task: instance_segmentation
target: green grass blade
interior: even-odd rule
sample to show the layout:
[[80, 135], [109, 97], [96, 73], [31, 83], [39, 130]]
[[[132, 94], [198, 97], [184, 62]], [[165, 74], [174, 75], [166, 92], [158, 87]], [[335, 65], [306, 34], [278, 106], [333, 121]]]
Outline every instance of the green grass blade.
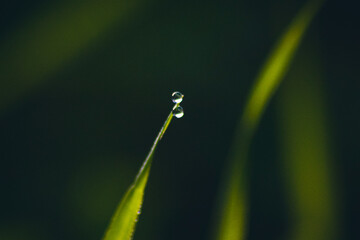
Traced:
[[246, 226], [246, 218], [247, 204], [246, 189], [247, 157], [249, 148], [253, 134], [269, 101], [281, 82], [300, 43], [302, 38], [312, 19], [318, 10], [323, 1], [311, 1], [302, 8], [278, 42], [266, 62], [256, 80], [247, 102], [242, 116], [237, 127], [233, 144], [231, 151], [229, 165], [225, 177], [222, 196], [220, 214], [220, 221], [217, 231], [215, 235], [217, 240], [237, 240], [244, 239]]
[[281, 132], [282, 151], [287, 198], [291, 211], [289, 212], [292, 222], [287, 240], [305, 240], [309, 239], [324, 240], [339, 239], [338, 232], [339, 221], [337, 211], [337, 187], [332, 162], [334, 154], [331, 147], [328, 120], [326, 108], [325, 96], [320, 66], [320, 61], [316, 51], [318, 46], [312, 43], [296, 58], [296, 67], [291, 70], [288, 80], [281, 89], [280, 100], [278, 104], [280, 110], [279, 125]]
[[242, 129], [246, 129], [252, 133], [255, 129], [260, 119], [263, 112], [272, 96], [281, 82], [290, 64], [296, 50], [297, 50], [302, 38], [312, 19], [315, 15], [320, 6], [323, 1], [321, 0], [313, 0], [303, 7], [280, 39], [260, 72], [259, 76], [258, 76], [247, 103], [244, 112], [242, 119]]
[[81, 1], [76, 0], [72, 1], [59, 1], [55, 3], [49, 4], [39, 11], [31, 16], [17, 29], [0, 41], [0, 67], [2, 86], [0, 90], [0, 109], [43, 83], [49, 76], [68, 64], [93, 46], [103, 38], [108, 33], [124, 24], [134, 12], [138, 11], [143, 3], [141, 0], [122, 0], [118, 1], [108, 0], [101, 1], [101, 5], [98, 0]]
[[[133, 234], [138, 216], [140, 212], [143, 200], [144, 193], [148, 178], [149, 174], [154, 153], [158, 144], [169, 125], [173, 117], [172, 111], [170, 112], [163, 126], [159, 132], [153, 144], [153, 145], [136, 177], [134, 183], [130, 187], [121, 201], [115, 213], [112, 218], [111, 222], [104, 236], [103, 240], [127, 240], [131, 239]], [[173, 109], [179, 106], [178, 102]]]

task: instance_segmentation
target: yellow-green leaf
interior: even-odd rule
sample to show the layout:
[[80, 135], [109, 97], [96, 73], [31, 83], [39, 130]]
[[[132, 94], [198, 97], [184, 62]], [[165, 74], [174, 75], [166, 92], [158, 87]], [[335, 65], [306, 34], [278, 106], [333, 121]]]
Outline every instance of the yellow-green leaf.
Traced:
[[87, 51], [88, 49], [102, 39], [102, 37], [112, 30], [120, 27], [135, 10], [139, 8], [140, 0], [104, 0], [100, 2], [96, 0], [83, 1], [75, 0], [73, 1], [61, 1], [58, 3], [52, 3], [32, 15], [10, 34], [1, 40], [0, 45], [0, 67], [2, 86], [0, 97], [0, 108], [17, 99], [17, 98], [35, 88], [46, 80], [52, 74], [68, 64], [75, 58]]
[[336, 184], [334, 169], [332, 165], [334, 155], [330, 145], [330, 137], [324, 90], [321, 73], [320, 61], [316, 50], [318, 46], [312, 40], [296, 59], [296, 64], [289, 74], [288, 80], [281, 89], [280, 98], [278, 102], [281, 136], [284, 176], [287, 198], [291, 211], [289, 211], [291, 222], [286, 240], [306, 240], [310, 239], [323, 240], [340, 239], [337, 235], [338, 227]]
[[254, 85], [247, 102], [242, 116], [237, 127], [235, 137], [231, 151], [228, 167], [226, 170], [223, 186], [223, 196], [220, 207], [219, 223], [216, 235], [216, 239], [221, 240], [239, 240], [244, 239], [246, 232], [246, 214], [248, 207], [246, 194], [247, 192], [246, 188], [248, 153], [254, 131], [255, 131], [263, 113], [272, 96], [278, 87], [286, 72], [306, 30], [321, 5], [322, 0], [311, 1], [302, 8], [281, 37], [267, 60], [255, 81]]
[[[158, 144], [169, 125], [173, 117], [173, 113], [170, 112], [163, 126], [159, 132], [156, 138], [150, 151], [136, 177], [134, 182], [128, 190], [118, 206], [116, 211], [112, 218], [111, 222], [104, 236], [103, 240], [128, 240], [132, 238], [137, 220], [140, 213], [141, 208], [143, 200], [145, 189], [147, 182], [149, 174], [154, 153]], [[177, 102], [173, 108], [175, 109], [180, 105]]]

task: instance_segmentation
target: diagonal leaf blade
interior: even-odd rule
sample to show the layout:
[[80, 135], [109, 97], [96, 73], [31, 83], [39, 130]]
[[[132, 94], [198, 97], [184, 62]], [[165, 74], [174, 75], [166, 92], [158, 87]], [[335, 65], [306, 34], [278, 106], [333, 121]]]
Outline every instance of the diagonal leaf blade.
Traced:
[[[142, 205], [145, 190], [151, 166], [154, 153], [158, 144], [168, 127], [173, 117], [173, 113], [171, 111], [156, 138], [151, 149], [148, 154], [145, 160], [136, 177], [134, 182], [127, 191], [117, 208], [114, 214], [103, 239], [104, 240], [127, 240], [132, 239], [136, 224]], [[177, 102], [173, 108], [175, 109], [180, 105]]]
[[139, 174], [132, 186], [128, 190], [119, 205], [112, 219], [112, 221], [105, 235], [104, 240], [113, 240], [117, 239], [121, 240], [126, 239], [131, 239], [135, 228], [135, 226], [143, 200], [144, 193], [150, 170], [151, 164], [151, 158], [145, 166], [139, 173]]
[[24, 22], [12, 33], [0, 40], [0, 68], [2, 84], [0, 91], [0, 109], [17, 100], [18, 98], [36, 88], [48, 80], [50, 75], [62, 68], [89, 49], [95, 44], [103, 39], [105, 35], [120, 26], [127, 24], [128, 19], [135, 13], [141, 9], [143, 2], [140, 0], [124, 0], [118, 1], [108, 0], [98, 1], [94, 0], [84, 1], [75, 0], [73, 1], [59, 1], [55, 3], [48, 4], [45, 9], [31, 16]]
[[302, 51], [296, 59], [296, 66], [291, 69], [287, 81], [279, 92], [280, 100], [278, 101], [279, 115], [280, 143], [282, 147], [281, 155], [286, 189], [286, 199], [290, 207], [289, 215], [292, 222], [286, 239], [292, 240], [323, 239], [339, 239], [339, 220], [338, 207], [341, 200], [336, 183], [337, 175], [334, 166], [334, 150], [332, 146], [332, 134], [329, 125], [329, 114], [327, 110], [327, 105], [325, 88], [326, 84], [323, 77], [321, 63], [318, 50], [318, 41], [313, 37], [304, 47]]
[[255, 81], [254, 85], [248, 99], [242, 116], [237, 126], [234, 141], [230, 152], [229, 161], [225, 174], [222, 191], [223, 191], [220, 207], [220, 219], [215, 238], [219, 240], [237, 240], [244, 239], [246, 232], [246, 218], [248, 206], [247, 199], [247, 191], [246, 187], [247, 173], [248, 153], [252, 138], [263, 113], [276, 90], [283, 79], [294, 55], [297, 50], [307, 28], [317, 12], [323, 1], [321, 0], [309, 1], [303, 8], [302, 8], [281, 37], [268, 58]]

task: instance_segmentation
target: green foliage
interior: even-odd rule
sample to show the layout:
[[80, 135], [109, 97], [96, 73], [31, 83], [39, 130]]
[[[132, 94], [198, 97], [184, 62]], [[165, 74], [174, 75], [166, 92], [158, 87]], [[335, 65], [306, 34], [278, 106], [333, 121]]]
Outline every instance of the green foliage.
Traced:
[[[236, 65], [248, 59], [238, 53], [247, 48], [251, 50], [264, 40], [242, 38], [243, 29], [253, 29], [271, 14], [283, 15], [280, 10], [251, 7], [221, 2], [110, 0], [75, 1], [34, 2], [35, 7], [19, 13], [5, 15], [0, 45], [1, 77], [0, 112], [2, 116], [2, 156], [4, 169], [9, 169], [3, 176], [4, 206], [8, 206], [1, 220], [6, 224], [0, 227], [0, 239], [51, 239], [51, 233], [66, 239], [91, 238], [98, 238], [103, 232], [108, 208], [114, 208], [111, 201], [123, 186], [127, 170], [132, 167], [139, 151], [136, 146], [142, 146], [143, 131], [130, 132], [144, 119], [160, 109], [158, 93], [178, 85], [192, 93], [193, 113], [186, 129], [193, 141], [188, 141], [179, 136], [173, 141], [183, 154], [173, 154], [172, 159], [183, 159], [176, 162], [177, 173], [185, 177], [174, 177], [174, 188], [166, 188], [169, 199], [177, 201], [176, 211], [166, 211], [155, 204], [163, 204], [162, 188], [156, 188], [160, 193], [147, 215], [157, 223], [145, 225], [143, 234], [158, 232], [162, 234], [149, 235], [149, 239], [169, 239], [169, 235], [194, 224], [183, 219], [195, 217], [202, 226], [186, 231], [191, 239], [193, 231], [203, 236], [207, 221], [206, 213], [213, 203], [209, 197], [223, 161], [223, 150], [229, 147], [223, 139], [225, 131], [212, 131], [214, 126], [227, 125], [222, 110], [232, 112], [234, 105], [222, 101], [228, 92], [237, 93], [237, 86], [247, 86], [247, 64]], [[296, 57], [278, 106], [280, 114], [281, 146], [279, 153], [283, 158], [284, 174], [282, 194], [286, 196], [287, 206], [275, 207], [276, 213], [269, 211], [270, 200], [262, 203], [269, 217], [286, 215], [288, 222], [279, 224], [286, 239], [297, 240], [313, 239], [320, 240], [335, 239], [342, 223], [338, 219], [335, 175], [331, 170], [331, 161], [335, 154], [330, 149], [323, 90], [318, 81], [320, 65], [312, 48], [302, 59]], [[309, 0], [294, 18], [276, 44], [255, 80], [236, 128], [219, 195], [219, 210], [213, 236], [217, 240], [241, 240], [247, 238], [247, 231], [258, 223], [248, 226], [249, 205], [248, 188], [250, 148], [254, 134], [269, 103], [284, 79], [307, 30], [324, 0]], [[155, 151], [173, 116], [170, 112], [134, 181], [120, 201], [102, 240], [127, 240], [133, 237], [141, 209]], [[106, 160], [102, 155], [110, 155], [120, 167], [115, 169], [113, 160], [106, 163], [119, 178], [109, 178], [108, 170], [96, 177], [91, 174], [76, 174], [73, 169], [85, 169], [89, 164], [89, 155], [94, 156], [93, 174]], [[354, 101], [344, 98], [339, 92], [337, 106], [352, 106], [337, 117], [349, 124], [347, 131], [352, 131]], [[336, 65], [338, 75], [348, 79], [354, 75], [349, 67], [355, 58], [340, 57], [345, 61]], [[335, 42], [342, 51], [340, 41], [349, 41], [336, 31], [336, 38], [321, 39], [330, 50]], [[68, 224], [61, 233], [53, 233], [60, 221]], [[344, 192], [353, 199], [353, 188], [344, 186]], [[173, 167], [175, 161], [166, 166], [162, 165], [164, 175], [169, 174], [169, 166]], [[348, 200], [345, 205], [350, 209], [357, 204], [356, 200]], [[54, 214], [58, 216], [47, 225], [43, 223], [43, 219], [52, 218]], [[163, 224], [170, 218], [175, 220], [170, 227]], [[196, 150], [186, 150], [186, 143], [195, 146]], [[264, 1], [263, 5], [273, 7], [277, 4]], [[180, 188], [193, 183], [194, 187], [184, 190]], [[7, 18], [14, 22], [6, 30]], [[256, 175], [252, 184], [263, 181]], [[24, 205], [21, 199], [25, 196], [31, 196]], [[258, 165], [252, 169], [257, 173], [263, 166]], [[248, 12], [253, 18], [242, 21]], [[286, 7], [297, 5], [296, 1], [287, 3]], [[77, 208], [90, 215], [77, 214]], [[255, 188], [256, 194], [268, 194]], [[333, 34], [330, 26], [324, 32]], [[277, 144], [264, 142], [270, 148]], [[81, 179], [77, 185], [71, 178]], [[240, 98], [232, 94], [230, 100]], [[274, 163], [270, 170], [278, 170]], [[160, 181], [162, 186], [168, 186], [165, 181]], [[257, 216], [256, 209], [250, 217]], [[130, 115], [134, 109], [142, 109]], [[340, 25], [341, 17], [335, 20]], [[343, 154], [352, 158], [352, 153]], [[337, 62], [338, 56], [330, 61]], [[281, 195], [275, 200], [283, 200]], [[174, 201], [166, 201], [173, 206]]]
[[16, 32], [8, 36], [0, 47], [1, 54], [0, 61], [6, 62], [6, 65], [0, 65], [0, 71], [2, 74], [2, 87], [7, 93], [0, 96], [0, 107], [5, 106], [30, 90], [35, 88], [49, 76], [63, 67], [74, 59], [81, 55], [84, 50], [93, 46], [111, 30], [122, 25], [133, 11], [139, 6], [139, 0], [131, 1], [127, 0], [119, 1], [108, 0], [102, 1], [100, 8], [98, 1], [91, 0], [86, 2], [80, 1], [70, 1], [55, 3], [48, 11], [39, 13], [28, 22], [25, 27], [21, 28]]
[[[321, 83], [321, 70], [319, 59], [317, 55], [317, 48], [305, 45], [302, 51], [296, 59], [286, 82], [281, 90], [280, 98], [278, 102], [279, 110], [279, 125], [281, 140], [284, 175], [287, 199], [291, 208], [290, 215], [294, 223], [289, 229], [287, 239], [300, 240], [314, 239], [321, 240], [340, 239], [337, 235], [338, 227], [338, 219], [336, 205], [337, 197], [334, 191], [333, 172], [332, 166], [333, 152], [330, 146], [328, 116], [324, 102], [325, 98], [324, 89]], [[306, 68], [306, 73], [302, 70]]]
[[152, 152], [150, 157], [144, 164], [135, 180], [133, 184], [127, 192], [120, 203], [112, 219], [112, 221], [105, 235], [104, 240], [124, 240], [131, 239], [134, 231], [136, 222], [141, 209], [145, 189], [148, 178], [151, 165], [152, 157]]
[[[159, 132], [148, 155], [145, 160], [134, 182], [128, 190], [123, 198], [120, 203], [115, 213], [103, 239], [106, 240], [127, 240], [131, 239], [134, 231], [138, 216], [140, 213], [143, 200], [144, 196], [145, 189], [147, 182], [153, 158], [154, 153], [159, 142], [164, 134], [170, 123], [173, 117], [173, 113], [170, 112], [163, 126]], [[174, 110], [180, 105], [177, 103], [173, 108]]]
[[256, 80], [245, 107], [244, 112], [239, 122], [234, 140], [230, 159], [229, 168], [226, 173], [224, 187], [224, 193], [220, 196], [222, 197], [220, 221], [218, 227], [217, 240], [235, 240], [244, 239], [246, 226], [246, 212], [248, 208], [247, 199], [247, 192], [246, 188], [248, 153], [252, 137], [264, 111], [271, 98], [281, 82], [286, 72], [306, 30], [321, 4], [321, 1], [310, 1], [298, 14], [278, 42], [269, 57]]

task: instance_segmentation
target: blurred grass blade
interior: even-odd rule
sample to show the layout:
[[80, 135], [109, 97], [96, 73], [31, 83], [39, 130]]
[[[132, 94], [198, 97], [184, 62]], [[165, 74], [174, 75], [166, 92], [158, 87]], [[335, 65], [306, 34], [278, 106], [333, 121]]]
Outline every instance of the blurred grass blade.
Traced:
[[321, 83], [321, 76], [319, 59], [317, 55], [317, 46], [311, 41], [311, 47], [307, 47], [296, 59], [297, 67], [293, 68], [289, 74], [289, 79], [281, 90], [279, 105], [281, 137], [285, 181], [287, 189], [290, 213], [292, 223], [287, 240], [306, 240], [310, 239], [321, 240], [339, 239], [337, 235], [337, 223], [336, 194], [336, 186], [331, 166], [333, 153], [330, 147], [328, 121], [323, 87]]
[[242, 121], [242, 129], [246, 129], [252, 133], [255, 129], [267, 104], [276, 90], [284, 76], [296, 51], [307, 28], [323, 1], [321, 0], [313, 0], [303, 7], [279, 41], [262, 69], [256, 81], [244, 110]]
[[0, 109], [37, 86], [53, 73], [63, 67], [77, 57], [82, 54], [91, 46], [101, 39], [107, 33], [124, 23], [135, 10], [139, 8], [140, 0], [104, 0], [100, 2], [96, 0], [83, 1], [75, 0], [73, 1], [62, 1], [54, 3], [48, 3], [48, 5], [31, 16], [15, 31], [4, 38], [0, 39], [0, 68], [2, 87], [0, 94]]
[[[136, 177], [134, 182], [128, 190], [119, 205], [104, 236], [103, 240], [127, 240], [131, 239], [133, 234], [138, 216], [140, 212], [143, 200], [144, 193], [147, 182], [154, 153], [158, 143], [162, 137], [169, 125], [173, 117], [172, 111], [170, 113], [163, 126], [159, 132], [156, 138], [150, 151]], [[178, 102], [173, 109], [180, 105]]]
[[225, 172], [223, 191], [221, 202], [220, 216], [220, 221], [216, 235], [217, 240], [237, 240], [244, 239], [246, 226], [246, 212], [248, 208], [247, 203], [246, 188], [248, 153], [252, 137], [261, 118], [262, 114], [275, 91], [281, 82], [300, 43], [305, 31], [321, 5], [322, 1], [315, 0], [308, 3], [302, 8], [278, 42], [266, 62], [256, 80], [247, 102], [241, 119], [240, 120], [235, 133], [235, 138], [231, 149], [228, 168]]

